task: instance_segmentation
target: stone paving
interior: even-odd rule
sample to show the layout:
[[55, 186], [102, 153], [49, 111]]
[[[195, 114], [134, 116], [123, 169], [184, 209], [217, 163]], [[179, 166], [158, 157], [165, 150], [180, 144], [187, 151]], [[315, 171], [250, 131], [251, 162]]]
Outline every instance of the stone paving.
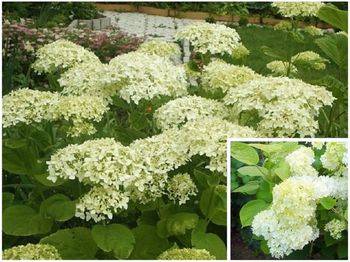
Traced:
[[184, 19], [180, 19], [171, 17], [166, 17], [150, 15], [138, 13], [122, 13], [109, 11], [105, 11], [104, 15], [111, 18], [111, 24], [119, 27], [121, 31], [141, 37], [148, 39], [158, 39], [168, 41], [174, 41], [174, 36], [178, 30], [184, 26], [194, 22], [198, 22], [199, 20]]

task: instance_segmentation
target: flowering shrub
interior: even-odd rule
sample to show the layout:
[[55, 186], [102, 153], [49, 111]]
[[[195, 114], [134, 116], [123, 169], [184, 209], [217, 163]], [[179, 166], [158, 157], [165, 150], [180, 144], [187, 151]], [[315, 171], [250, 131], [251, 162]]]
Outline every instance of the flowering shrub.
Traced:
[[[231, 148], [233, 188], [234, 198], [246, 194], [251, 195], [246, 203], [240, 207], [239, 215], [241, 228], [251, 227], [253, 238], [260, 241], [260, 247], [263, 252], [270, 255], [274, 258], [295, 258], [293, 254], [300, 254], [300, 258], [312, 258], [319, 253], [323, 256], [325, 246], [337, 251], [334, 257], [343, 258], [347, 257], [347, 208], [348, 190], [347, 149], [347, 145], [342, 142], [329, 142], [316, 144], [287, 142], [264, 143], [246, 143], [232, 142]], [[334, 163], [331, 169], [328, 163]], [[341, 173], [337, 172], [340, 167]]]

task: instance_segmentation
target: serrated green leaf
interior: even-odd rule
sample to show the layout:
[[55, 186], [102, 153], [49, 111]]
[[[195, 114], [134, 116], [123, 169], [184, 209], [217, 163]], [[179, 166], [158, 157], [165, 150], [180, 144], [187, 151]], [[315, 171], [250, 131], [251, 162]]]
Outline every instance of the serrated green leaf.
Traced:
[[256, 200], [252, 200], [246, 203], [241, 209], [239, 213], [241, 223], [242, 227], [250, 226], [252, 222], [255, 215], [264, 210], [269, 206], [266, 202], [260, 199]]
[[259, 157], [257, 151], [247, 143], [236, 142], [232, 142], [231, 145], [231, 157], [232, 157], [241, 162], [250, 165], [256, 165], [259, 161]]
[[330, 197], [323, 197], [325, 198], [321, 198], [319, 202], [324, 208], [328, 210], [332, 209], [335, 205], [336, 204], [336, 200], [334, 198]]
[[258, 166], [244, 166], [240, 168], [237, 171], [242, 175], [254, 177], [256, 176], [263, 177], [267, 175], [268, 175], [268, 170], [266, 168]]
[[231, 192], [235, 193], [251, 194], [255, 194], [258, 189], [259, 189], [260, 183], [257, 181], [249, 181], [249, 182], [242, 186], [237, 188]]
[[192, 233], [191, 241], [193, 246], [198, 249], [206, 249], [211, 255], [215, 256], [217, 260], [225, 260], [226, 258], [226, 247], [224, 242], [218, 235], [211, 233], [202, 233], [198, 231], [196, 231]]
[[283, 181], [290, 177], [290, 167], [288, 163], [284, 160], [282, 161], [280, 161], [278, 165], [274, 170], [274, 173]]

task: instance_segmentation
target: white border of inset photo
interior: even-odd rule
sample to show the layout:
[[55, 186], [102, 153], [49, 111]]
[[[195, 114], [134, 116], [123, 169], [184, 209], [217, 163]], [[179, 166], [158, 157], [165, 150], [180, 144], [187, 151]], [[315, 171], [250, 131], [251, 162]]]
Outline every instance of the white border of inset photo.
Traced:
[[[227, 170], [226, 174], [227, 178], [227, 257], [229, 261], [249, 261], [247, 260], [235, 259], [231, 259], [231, 176], [230, 178], [231, 172], [231, 156], [230, 151], [231, 142], [339, 142], [346, 143], [347, 147], [347, 159], [349, 164], [349, 159], [350, 155], [349, 151], [350, 147], [350, 138], [229, 138], [227, 141], [227, 147], [226, 151], [227, 155], [227, 165], [226, 170]], [[301, 260], [304, 261], [324, 261], [322, 260]], [[278, 259], [273, 260], [263, 260], [266, 261], [277, 261]], [[284, 260], [287, 261], [299, 261], [297, 260]], [[248, 260], [250, 261], [260, 261], [257, 259], [255, 260]], [[350, 241], [348, 241], [348, 246], [349, 248]], [[348, 233], [348, 240], [349, 238], [349, 231]], [[343, 261], [337, 259], [336, 261]], [[349, 187], [349, 181], [348, 183], [348, 189]]]

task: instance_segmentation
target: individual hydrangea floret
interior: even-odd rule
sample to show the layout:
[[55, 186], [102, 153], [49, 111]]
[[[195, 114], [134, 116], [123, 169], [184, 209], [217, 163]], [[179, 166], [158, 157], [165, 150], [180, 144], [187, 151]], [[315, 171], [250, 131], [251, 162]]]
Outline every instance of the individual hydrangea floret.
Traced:
[[201, 79], [203, 88], [208, 91], [215, 92], [213, 91], [221, 90], [225, 93], [230, 89], [247, 82], [253, 79], [259, 78], [259, 75], [249, 68], [245, 66], [238, 66], [227, 63], [221, 60], [215, 60], [204, 67], [203, 72]]
[[287, 31], [292, 29], [292, 23], [289, 21], [284, 20], [280, 22], [274, 26], [274, 30], [282, 30]]
[[302, 137], [315, 135], [318, 129], [318, 123], [316, 118], [321, 107], [332, 104], [335, 99], [330, 91], [327, 91], [325, 87], [308, 84], [298, 79], [292, 79], [285, 77], [262, 77], [257, 80], [252, 80], [233, 89], [229, 90], [224, 99], [225, 105], [234, 105], [240, 112], [247, 111], [256, 110], [262, 119], [258, 124], [258, 131], [263, 135], [273, 137], [275, 136], [282, 137], [286, 136], [291, 137], [297, 135]]
[[289, 154], [285, 159], [288, 164], [289, 164], [290, 170], [292, 176], [301, 176], [305, 175], [312, 176], [317, 176], [318, 174], [317, 170], [313, 167], [312, 166], [313, 162], [315, 161], [314, 157], [314, 153], [312, 149], [308, 147], [303, 146]]
[[234, 48], [232, 55], [233, 58], [236, 59], [242, 59], [249, 55], [250, 53], [250, 52], [243, 44], [239, 44], [236, 48]]
[[312, 26], [307, 26], [303, 29], [304, 31], [305, 32], [311, 35], [312, 36], [322, 36], [324, 35], [324, 31], [321, 29], [311, 25]]
[[125, 193], [117, 190], [113, 187], [109, 187], [95, 186], [89, 192], [79, 199], [76, 205], [76, 211], [75, 216], [88, 221], [92, 219], [95, 223], [107, 219], [112, 219], [114, 214], [119, 212], [119, 211], [127, 209], [129, 200], [129, 196]]
[[157, 55], [163, 57], [168, 58], [174, 61], [178, 61], [180, 59], [181, 55], [181, 50], [179, 45], [175, 43], [158, 40], [151, 40], [141, 44], [137, 51], [149, 54]]
[[297, 65], [301, 65], [309, 67], [316, 70], [324, 70], [326, 67], [326, 62], [328, 62], [328, 60], [323, 58], [318, 54], [312, 51], [304, 51], [306, 52], [301, 52], [293, 56], [292, 59], [293, 64]]
[[177, 248], [172, 249], [168, 250], [159, 255], [158, 260], [216, 260], [215, 256], [211, 255], [208, 251], [204, 249], [186, 248], [181, 249]]
[[117, 72], [125, 81], [122, 88], [119, 92], [119, 96], [128, 102], [132, 101], [137, 105], [141, 99], [151, 100], [156, 97], [163, 96], [169, 96], [176, 97], [186, 95], [188, 86], [186, 74], [183, 67], [173, 65], [170, 60], [156, 55], [145, 54], [140, 52], [129, 52], [131, 53], [124, 54], [112, 59], [109, 64], [115, 72]]
[[28, 244], [26, 245], [21, 245], [6, 249], [3, 252], [2, 258], [5, 260], [60, 260], [62, 259], [58, 251], [54, 246], [47, 244]]
[[285, 17], [298, 17], [296, 16], [304, 17], [317, 16], [317, 14], [319, 10], [323, 5], [323, 3], [319, 2], [274, 2], [270, 5], [277, 8], [279, 13]]
[[331, 197], [343, 199], [347, 199], [347, 178], [337, 178], [325, 176], [306, 176], [294, 176], [287, 179], [273, 188], [273, 201], [271, 207], [257, 214], [254, 218], [252, 224], [253, 233], [257, 236], [262, 236], [267, 242], [271, 255], [276, 258], [281, 258], [291, 253], [295, 250], [301, 250], [310, 242], [315, 240], [319, 235], [319, 230], [314, 222], [316, 218], [316, 210], [319, 199], [326, 197]]
[[156, 110], [154, 114], [154, 118], [158, 127], [163, 130], [168, 129], [174, 127], [178, 127], [187, 122], [202, 118], [202, 117], [215, 116], [224, 118], [229, 116], [229, 112], [227, 107], [222, 103], [218, 101], [197, 96], [186, 96], [170, 101]]
[[200, 53], [204, 54], [209, 53], [213, 55], [216, 54], [224, 54], [226, 53], [231, 55], [240, 43], [240, 37], [235, 29], [230, 28], [224, 25], [218, 24], [207, 23], [201, 22], [203, 23], [194, 23], [184, 27], [175, 36], [177, 40], [188, 40], [196, 53]]
[[324, 153], [321, 157], [320, 159], [324, 168], [330, 171], [335, 175], [340, 176], [347, 173], [347, 163], [343, 161], [347, 159], [347, 147], [345, 143], [339, 142], [330, 142], [326, 144], [326, 149]]
[[177, 174], [169, 180], [168, 184], [167, 185], [167, 192], [169, 199], [175, 201], [173, 202], [178, 202], [179, 205], [185, 204], [190, 198], [190, 196], [195, 196], [197, 193], [197, 188], [191, 177], [188, 173], [183, 173], [185, 174]]
[[286, 76], [289, 74], [295, 74], [298, 72], [297, 68], [293, 64], [286, 62], [278, 60], [274, 60], [276, 61], [269, 62], [266, 66], [266, 68], [270, 70], [275, 76]]
[[324, 230], [330, 233], [331, 237], [335, 239], [340, 239], [342, 236], [342, 231], [346, 230], [347, 228], [347, 223], [344, 221], [337, 219], [333, 219], [325, 225]]
[[74, 66], [81, 63], [85, 63], [96, 64], [100, 63], [99, 58], [92, 52], [84, 48], [69, 41], [61, 39], [54, 42], [46, 45], [37, 50], [36, 56], [37, 58], [33, 66], [34, 70], [38, 73], [51, 73], [62, 70], [65, 70]]

